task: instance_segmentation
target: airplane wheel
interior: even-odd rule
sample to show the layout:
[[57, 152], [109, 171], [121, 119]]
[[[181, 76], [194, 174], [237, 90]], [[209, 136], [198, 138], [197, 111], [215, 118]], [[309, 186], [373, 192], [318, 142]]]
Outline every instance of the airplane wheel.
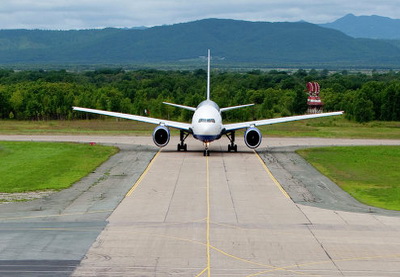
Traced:
[[178, 144], [177, 147], [177, 151], [180, 152], [181, 148], [180, 144]]
[[235, 151], [233, 152], [237, 152], [237, 145], [236, 144], [232, 145], [229, 144], [228, 147], [228, 152]]
[[206, 156], [207, 155], [207, 151], [205, 149], [203, 152], [203, 156]]
[[183, 149], [186, 153], [187, 151], [187, 144], [184, 144]]

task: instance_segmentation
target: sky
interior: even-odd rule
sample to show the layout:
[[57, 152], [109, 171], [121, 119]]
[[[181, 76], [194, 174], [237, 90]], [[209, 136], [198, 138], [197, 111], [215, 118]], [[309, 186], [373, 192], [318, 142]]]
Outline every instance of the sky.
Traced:
[[111, 0], [0, 0], [0, 29], [33, 29], [60, 30], [106, 28], [107, 27], [127, 28], [143, 26], [151, 27], [153, 26], [168, 25], [208, 18], [218, 18], [254, 21], [279, 22], [294, 22], [302, 20], [312, 23], [329, 23], [349, 13], [356, 15], [379, 15], [397, 19], [400, 18], [400, 4], [398, 0], [275, 0]]

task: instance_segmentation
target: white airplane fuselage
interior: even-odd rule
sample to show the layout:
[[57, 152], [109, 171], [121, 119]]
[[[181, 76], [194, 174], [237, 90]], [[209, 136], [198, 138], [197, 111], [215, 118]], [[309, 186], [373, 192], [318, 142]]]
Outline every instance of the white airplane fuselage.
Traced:
[[208, 143], [220, 138], [223, 130], [222, 119], [219, 106], [214, 102], [210, 100], [205, 100], [199, 104], [192, 118], [192, 134], [194, 138], [204, 142], [204, 143]]

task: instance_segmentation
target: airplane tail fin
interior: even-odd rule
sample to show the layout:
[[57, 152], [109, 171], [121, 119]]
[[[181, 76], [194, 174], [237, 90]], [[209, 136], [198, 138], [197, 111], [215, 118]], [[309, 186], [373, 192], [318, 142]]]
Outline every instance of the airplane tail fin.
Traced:
[[208, 64], [207, 79], [207, 100], [210, 100], [210, 58], [211, 60], [210, 53], [210, 49], [208, 49]]

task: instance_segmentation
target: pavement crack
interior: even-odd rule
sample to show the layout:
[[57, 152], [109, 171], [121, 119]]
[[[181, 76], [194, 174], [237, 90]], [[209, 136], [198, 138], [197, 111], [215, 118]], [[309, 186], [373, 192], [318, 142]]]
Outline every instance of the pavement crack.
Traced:
[[168, 208], [165, 215], [163, 223], [164, 221], [164, 224], [167, 220], [174, 197], [178, 184], [180, 177], [183, 165], [186, 158], [186, 155], [183, 155], [183, 158], [179, 167], [179, 171], [175, 182], [173, 192], [170, 199], [169, 203]]
[[329, 259], [338, 271], [339, 272], [341, 276], [345, 276], [341, 269], [340, 268], [333, 259], [329, 253], [326, 249], [323, 244], [317, 237], [313, 231], [312, 231], [310, 226], [307, 226], [307, 227], [309, 231], [312, 235], [316, 241], [320, 246], [322, 250], [323, 250], [325, 254]]
[[222, 155], [222, 159], [224, 171], [226, 181], [228, 188], [229, 193], [231, 201], [235, 216], [237, 225], [239, 222], [238, 215], [236, 210], [235, 203], [233, 198], [232, 191], [230, 185], [230, 183], [227, 172], [228, 172], [226, 164], [225, 159], [224, 160], [225, 155]]
[[296, 204], [296, 206], [299, 210], [304, 216], [310, 224], [305, 224], [305, 225], [309, 231], [312, 236], [318, 244], [328, 258], [338, 271], [339, 272], [341, 276], [345, 276], [339, 267], [332, 258], [328, 251], [326, 249], [323, 244], [318, 238], [315, 234], [312, 229], [313, 224], [304, 211]]

